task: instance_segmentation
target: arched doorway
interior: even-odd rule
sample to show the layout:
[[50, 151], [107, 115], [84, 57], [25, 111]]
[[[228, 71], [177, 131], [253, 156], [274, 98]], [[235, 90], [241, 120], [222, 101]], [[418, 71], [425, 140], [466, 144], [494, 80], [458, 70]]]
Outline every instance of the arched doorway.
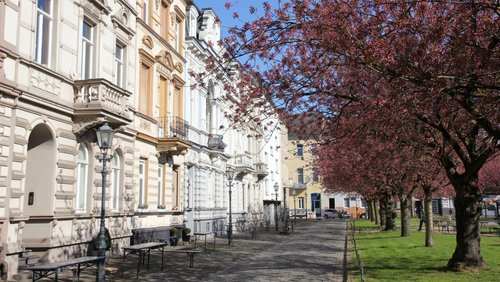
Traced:
[[53, 215], [54, 211], [55, 168], [56, 148], [53, 134], [45, 124], [38, 124], [31, 132], [28, 141], [25, 190], [24, 211], [25, 215], [32, 216], [40, 216]]

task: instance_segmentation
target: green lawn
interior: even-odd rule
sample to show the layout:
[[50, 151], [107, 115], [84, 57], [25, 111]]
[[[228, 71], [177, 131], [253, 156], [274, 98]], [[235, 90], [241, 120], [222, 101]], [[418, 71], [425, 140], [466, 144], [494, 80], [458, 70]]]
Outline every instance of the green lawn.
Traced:
[[[370, 232], [356, 232], [355, 237], [364, 270], [366, 281], [370, 282], [375, 281], [500, 281], [500, 237], [486, 236], [481, 236], [481, 252], [487, 264], [485, 268], [475, 272], [456, 272], [446, 271], [445, 267], [455, 248], [455, 235], [435, 232], [433, 236], [434, 247], [430, 248], [424, 248], [425, 232], [412, 231], [411, 236], [406, 238], [400, 237], [400, 231], [383, 232], [370, 230]], [[370, 228], [374, 224], [366, 220], [356, 220], [356, 229]], [[353, 248], [353, 259], [356, 269], [358, 269], [356, 255]], [[355, 281], [361, 281], [360, 274], [357, 270]]]

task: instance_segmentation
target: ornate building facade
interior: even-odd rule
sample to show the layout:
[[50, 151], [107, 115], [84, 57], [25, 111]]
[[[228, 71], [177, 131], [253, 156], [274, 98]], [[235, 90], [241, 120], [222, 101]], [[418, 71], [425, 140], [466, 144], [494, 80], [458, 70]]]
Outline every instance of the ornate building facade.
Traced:
[[[0, 266], [9, 279], [18, 271], [20, 253], [27, 249], [39, 255], [41, 261], [57, 261], [86, 254], [99, 230], [101, 201], [104, 196], [106, 224], [112, 238], [112, 254], [118, 254], [123, 246], [141, 241], [143, 231], [153, 232], [155, 238], [164, 237], [172, 227], [189, 226], [195, 231], [217, 231], [221, 236], [227, 223], [229, 205], [228, 188], [225, 172], [227, 167], [234, 167], [238, 175], [232, 184], [232, 210], [235, 220], [263, 207], [265, 201], [273, 198], [273, 184], [281, 182], [280, 152], [277, 145], [282, 139], [260, 140], [248, 133], [260, 130], [256, 125], [248, 125], [233, 129], [224, 115], [232, 103], [238, 103], [238, 97], [224, 92], [224, 83], [235, 83], [238, 77], [231, 73], [218, 73], [208, 77], [204, 88], [192, 89], [188, 71], [201, 69], [208, 53], [219, 51], [210, 42], [220, 39], [220, 28], [211, 9], [198, 10], [190, 0], [43, 0], [21, 1], [0, 1]], [[116, 131], [110, 154], [105, 195], [101, 194], [102, 176], [101, 152], [96, 143], [96, 129], [106, 122]]]

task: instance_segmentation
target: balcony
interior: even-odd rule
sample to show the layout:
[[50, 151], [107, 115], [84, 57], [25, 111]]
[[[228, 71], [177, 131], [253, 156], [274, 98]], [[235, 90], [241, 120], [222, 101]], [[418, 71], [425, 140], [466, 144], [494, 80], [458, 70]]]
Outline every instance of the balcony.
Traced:
[[293, 187], [291, 188], [299, 190], [303, 190], [307, 188], [307, 185], [304, 183], [294, 182], [293, 185]]
[[74, 82], [74, 121], [73, 130], [75, 134], [80, 136], [85, 134], [88, 129], [94, 127], [105, 120], [114, 128], [128, 124], [132, 121], [131, 116], [129, 111], [128, 100], [131, 95], [129, 91], [123, 89], [104, 79], [96, 79], [78, 80]]
[[249, 153], [246, 153], [242, 154], [238, 154], [234, 156], [234, 165], [236, 172], [237, 173], [239, 177], [243, 177], [244, 175], [252, 173], [254, 170], [252, 162], [252, 158]]
[[224, 153], [224, 148], [225, 150], [226, 145], [223, 141], [223, 137], [222, 135], [214, 134], [209, 134], [208, 137], [207, 146], [209, 150], [210, 159], [211, 158], [216, 158], [220, 155]]
[[269, 173], [268, 171], [268, 167], [266, 163], [259, 162], [254, 164], [254, 175], [256, 175], [258, 180], [256, 181], [259, 181], [266, 177]]
[[170, 116], [166, 117], [160, 117], [157, 119], [158, 123], [158, 136], [157, 151], [160, 153], [165, 153], [168, 155], [177, 155], [184, 154], [187, 149], [191, 147], [191, 144], [188, 140], [188, 130], [189, 126], [187, 122], [181, 118], [174, 116]]

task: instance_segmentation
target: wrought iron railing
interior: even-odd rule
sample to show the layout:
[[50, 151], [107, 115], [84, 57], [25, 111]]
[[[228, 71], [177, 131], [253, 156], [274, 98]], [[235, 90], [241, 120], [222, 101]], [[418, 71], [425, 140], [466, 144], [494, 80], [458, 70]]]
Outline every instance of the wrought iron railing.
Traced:
[[182, 139], [187, 140], [188, 136], [188, 125], [187, 121], [183, 120], [183, 119], [176, 116], [168, 116], [164, 117], [160, 117], [156, 120], [158, 120], [158, 138], [178, 138]]

